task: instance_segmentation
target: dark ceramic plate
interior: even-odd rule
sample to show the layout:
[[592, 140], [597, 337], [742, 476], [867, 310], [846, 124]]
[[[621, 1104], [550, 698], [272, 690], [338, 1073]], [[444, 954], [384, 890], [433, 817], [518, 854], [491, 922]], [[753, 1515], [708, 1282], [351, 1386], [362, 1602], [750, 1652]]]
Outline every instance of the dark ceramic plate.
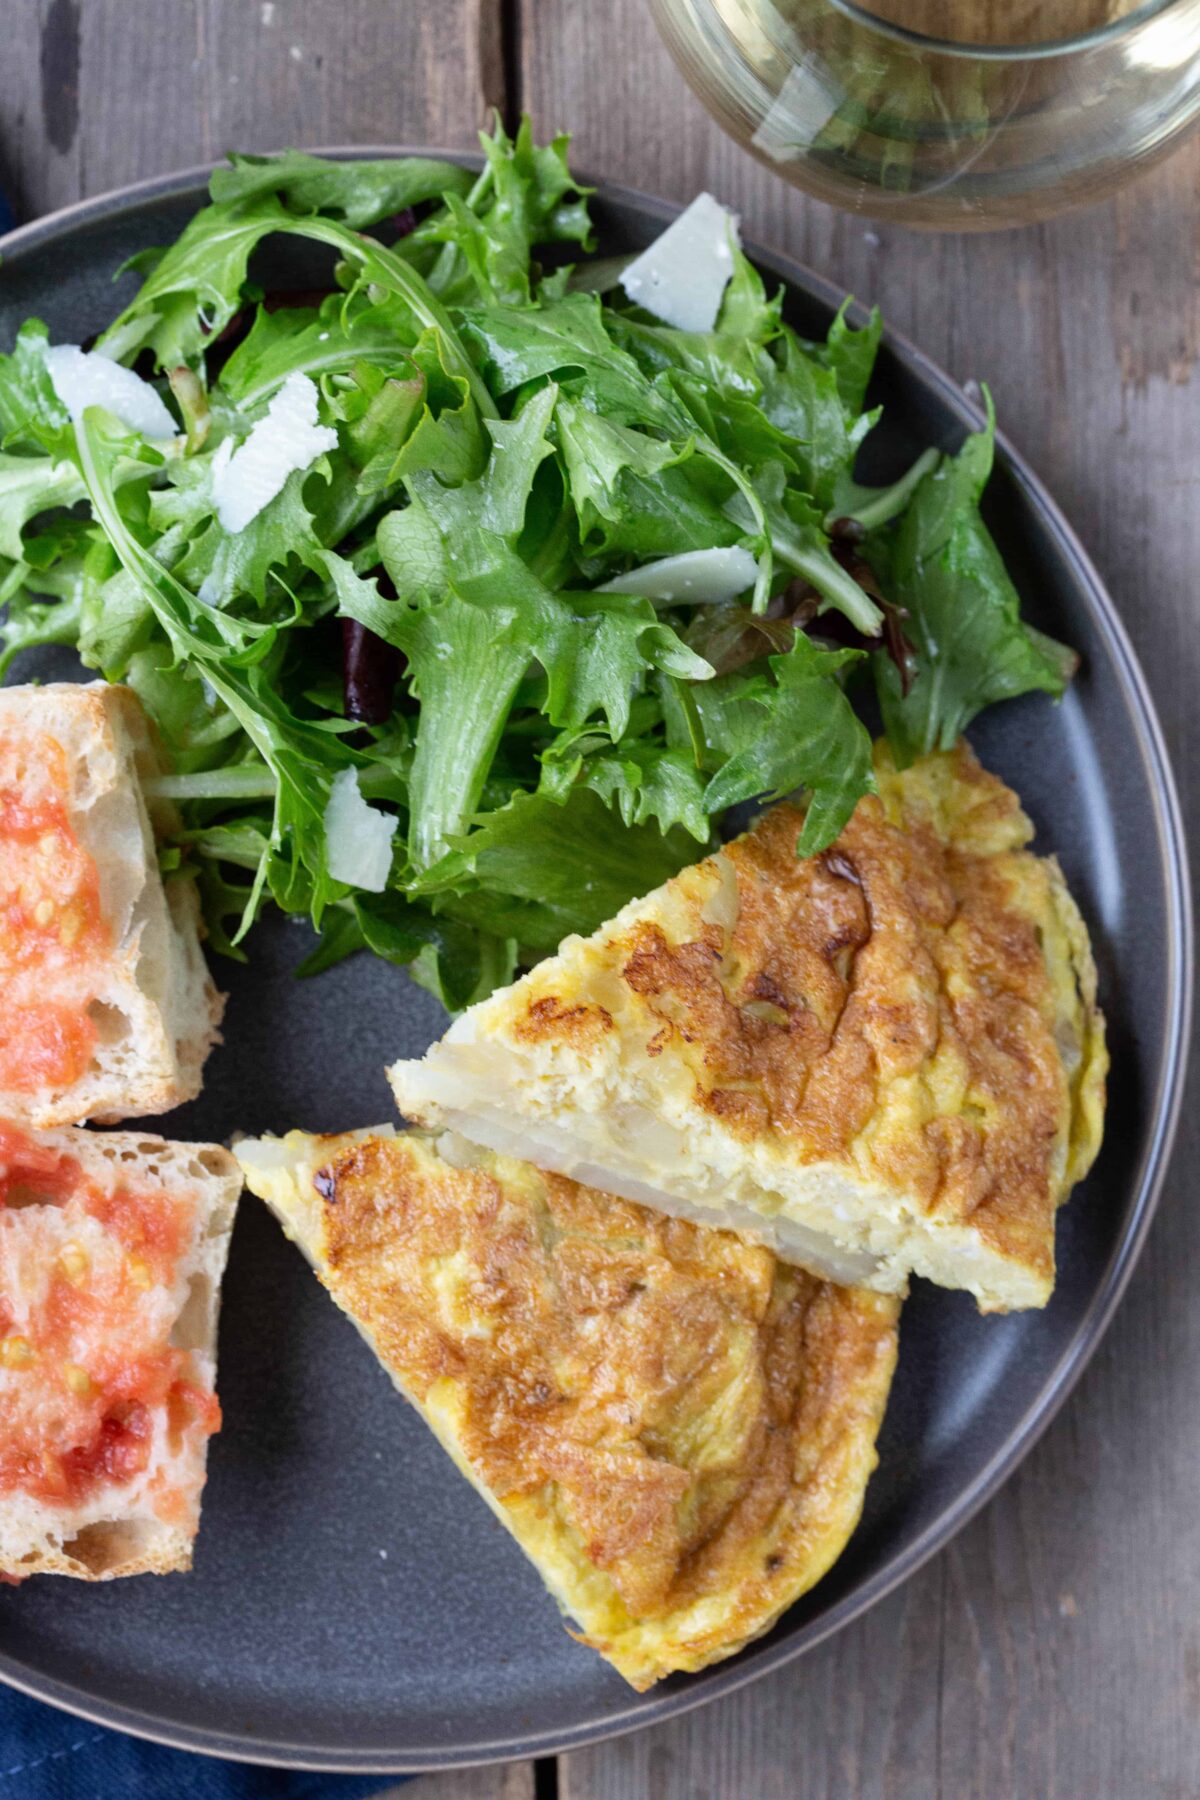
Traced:
[[[1139, 1251], [1161, 1180], [1180, 1091], [1190, 989], [1190, 914], [1179, 816], [1158, 724], [1128, 641], [1096, 574], [1045, 490], [1011, 451], [1003, 453], [986, 508], [1036, 623], [1082, 651], [1082, 672], [1060, 708], [1037, 696], [994, 709], [971, 732], [982, 759], [1018, 789], [1037, 824], [1041, 848], [1057, 850], [1093, 931], [1115, 1062], [1108, 1134], [1097, 1168], [1060, 1219], [1058, 1289], [1045, 1312], [984, 1320], [966, 1297], [917, 1284], [904, 1313], [900, 1364], [862, 1524], [836, 1569], [767, 1636], [733, 1661], [637, 1697], [596, 1656], [572, 1642], [521, 1553], [440, 1451], [257, 1202], [245, 1200], [235, 1234], [221, 1325], [221, 1390], [226, 1427], [214, 1444], [195, 1573], [88, 1588], [65, 1581], [32, 1582], [0, 1603], [0, 1677], [89, 1717], [193, 1749], [286, 1764], [392, 1772], [547, 1753], [667, 1718], [779, 1667], [863, 1611], [943, 1545], [1012, 1472], [1071, 1388], [1109, 1320]], [[221, 967], [231, 995], [223, 1047], [211, 1059], [203, 1099], [164, 1122], [169, 1134], [226, 1139], [234, 1130], [341, 1129], [390, 1117], [384, 1059], [419, 1054], [445, 1026], [439, 1007], [396, 970], [361, 957], [309, 983], [289, 976], [309, 938], [304, 926], [261, 927], [249, 968]], [[173, 238], [202, 199], [204, 175], [192, 172], [89, 202], [7, 237], [0, 269], [0, 341], [6, 348], [25, 315], [40, 314], [56, 338], [79, 341], [106, 323], [133, 280], [110, 277], [131, 252]], [[952, 448], [979, 415], [958, 388], [902, 341], [888, 340], [875, 387], [888, 421], [874, 450], [882, 477], [931, 441]], [[595, 204], [603, 250], [642, 247], [673, 210], [620, 189], [602, 189]], [[759, 264], [788, 283], [792, 319], [807, 335], [822, 333], [839, 296], [800, 266], [763, 254]], [[313, 276], [271, 248], [254, 275], [280, 285], [309, 285]]]

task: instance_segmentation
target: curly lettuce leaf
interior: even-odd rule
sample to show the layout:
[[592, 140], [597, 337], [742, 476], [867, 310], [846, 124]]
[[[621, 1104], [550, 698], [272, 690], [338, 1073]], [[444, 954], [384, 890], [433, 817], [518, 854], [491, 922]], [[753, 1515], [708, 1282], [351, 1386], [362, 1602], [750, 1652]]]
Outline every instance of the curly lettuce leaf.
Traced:
[[421, 224], [405, 244], [405, 255], [419, 254], [426, 244], [442, 247], [428, 275], [432, 287], [444, 301], [458, 305], [479, 303], [522, 306], [529, 304], [536, 275], [532, 254], [538, 245], [575, 242], [586, 248], [592, 242], [585, 193], [572, 176], [567, 162], [568, 136], [562, 134], [546, 146], [535, 145], [528, 115], [523, 117], [515, 137], [510, 137], [497, 118], [493, 133], [480, 133], [486, 166], [466, 197], [448, 192], [444, 210]]
[[808, 791], [808, 807], [796, 854], [809, 857], [829, 845], [845, 826], [859, 800], [874, 788], [870, 739], [836, 678], [864, 656], [859, 650], [823, 650], [799, 633], [791, 652], [768, 659], [776, 681], [755, 696], [765, 712], [754, 740], [731, 757], [713, 777], [705, 793], [705, 804], [711, 812], [754, 798], [778, 799], [800, 787]]
[[31, 520], [52, 509], [71, 506], [84, 497], [86, 491], [71, 460], [0, 452], [0, 555], [19, 561], [23, 554], [23, 535]]
[[54, 392], [44, 354], [49, 342], [48, 330], [40, 320], [30, 319], [21, 326], [11, 353], [0, 355], [0, 446], [41, 453], [50, 441], [69, 426], [67, 411]]
[[659, 742], [632, 740], [616, 746], [595, 739], [590, 750], [586, 742], [577, 746], [576, 753], [545, 762], [539, 791], [561, 799], [577, 787], [587, 787], [618, 813], [625, 826], [641, 826], [654, 822], [665, 837], [678, 827], [703, 846], [709, 842], [712, 828], [705, 802], [706, 783], [690, 750], [672, 749]]
[[415, 341], [408, 310], [391, 301], [376, 301], [362, 293], [351, 296], [331, 293], [318, 308], [258, 308], [251, 330], [222, 366], [220, 381], [222, 392], [244, 410], [262, 406], [292, 373], [302, 373], [319, 382], [333, 375], [350, 372], [357, 365], [368, 364], [390, 370], [403, 360], [404, 349]]
[[690, 476], [696, 448], [690, 438], [677, 445], [615, 423], [573, 399], [563, 397], [557, 409], [557, 439], [562, 452], [582, 550], [587, 555], [621, 555], [640, 561], [702, 548], [734, 544], [744, 535], [703, 487]]
[[270, 858], [261, 865], [243, 923], [247, 927], [255, 913], [264, 881], [276, 892], [297, 881], [315, 921], [337, 890], [326, 868], [324, 821], [333, 776], [355, 758], [336, 738], [298, 717], [278, 690], [274, 669], [266, 665], [276, 635], [203, 603], [149, 552], [121, 510], [113, 469], [129, 440], [109, 437], [101, 414], [89, 409], [76, 427], [78, 465], [95, 515], [127, 575], [136, 583], [170, 646], [174, 660], [187, 664], [232, 714], [270, 772], [275, 786]]

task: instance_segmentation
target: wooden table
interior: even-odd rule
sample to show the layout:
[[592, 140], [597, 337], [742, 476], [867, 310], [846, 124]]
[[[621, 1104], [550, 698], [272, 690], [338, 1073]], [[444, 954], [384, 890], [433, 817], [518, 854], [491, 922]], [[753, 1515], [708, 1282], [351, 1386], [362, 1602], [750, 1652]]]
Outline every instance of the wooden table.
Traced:
[[[1121, 606], [1156, 695], [1194, 835], [1200, 842], [1200, 796], [1192, 770], [1200, 750], [1200, 381], [1192, 379], [1200, 345], [1200, 141], [1111, 204], [1037, 228], [980, 238], [930, 238], [841, 216], [806, 201], [724, 139], [675, 72], [638, 0], [6, 0], [0, 74], [0, 182], [22, 220], [115, 185], [242, 148], [396, 142], [465, 146], [493, 104], [511, 119], [527, 106], [541, 133], [572, 127], [578, 168], [683, 200], [705, 186], [741, 212], [748, 234], [781, 247], [870, 302], [958, 378], [987, 376], [1004, 425], [1071, 515]], [[1192, 1800], [1200, 1794], [1200, 1299], [1193, 1293], [1200, 1270], [1200, 1096], [1193, 1087], [1160, 1216], [1121, 1313], [1070, 1403], [1006, 1489], [943, 1554], [865, 1619], [782, 1673], [677, 1722], [541, 1766], [425, 1778], [405, 1791], [414, 1800], [540, 1800], [556, 1791], [572, 1800], [931, 1800]]]

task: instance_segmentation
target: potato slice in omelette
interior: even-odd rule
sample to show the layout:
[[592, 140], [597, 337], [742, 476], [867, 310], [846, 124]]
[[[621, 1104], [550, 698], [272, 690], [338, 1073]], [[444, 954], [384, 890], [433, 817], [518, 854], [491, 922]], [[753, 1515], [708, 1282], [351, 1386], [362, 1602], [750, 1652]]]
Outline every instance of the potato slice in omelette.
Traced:
[[447, 1451], [532, 1560], [560, 1606], [635, 1689], [728, 1656], [770, 1627], [836, 1560], [859, 1519], [896, 1358], [898, 1300], [821, 1281], [729, 1233], [702, 1229], [458, 1141], [384, 1132], [242, 1141], [236, 1149], [248, 1186], [268, 1203]]
[[829, 1278], [902, 1293], [911, 1271], [973, 1293], [984, 1311], [1043, 1306], [1053, 1289], [1055, 1210], [1091, 1164], [1101, 1139], [1107, 1055], [1088, 935], [1056, 862], [1026, 850], [1033, 831], [1015, 795], [961, 744], [898, 772], [885, 746], [876, 747], [877, 795], [865, 798], [833, 848], [809, 860], [794, 855], [802, 814], [787, 804], [768, 812], [748, 834], [624, 910], [590, 939], [568, 938], [556, 955], [461, 1016], [421, 1062], [398, 1062], [389, 1072], [402, 1113], [424, 1127], [448, 1126], [476, 1141], [664, 1210], [738, 1231]]

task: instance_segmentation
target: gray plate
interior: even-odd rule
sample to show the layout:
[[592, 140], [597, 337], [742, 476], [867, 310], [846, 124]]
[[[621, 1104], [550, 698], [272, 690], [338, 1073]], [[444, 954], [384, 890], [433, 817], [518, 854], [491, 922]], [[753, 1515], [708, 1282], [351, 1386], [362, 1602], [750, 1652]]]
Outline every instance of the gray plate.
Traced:
[[[596, 1656], [572, 1642], [522, 1554], [458, 1475], [256, 1201], [245, 1201], [235, 1234], [221, 1328], [221, 1393], [227, 1425], [215, 1443], [194, 1574], [89, 1588], [66, 1581], [34, 1581], [0, 1602], [0, 1677], [88, 1717], [188, 1748], [282, 1764], [391, 1772], [554, 1752], [671, 1716], [777, 1668], [861, 1613], [943, 1546], [1012, 1471], [1066, 1396], [1109, 1320], [1137, 1256], [1160, 1185], [1179, 1100], [1191, 985], [1190, 912], [1180, 820], [1159, 728], [1131, 647], [1097, 576], [1049, 496], [1012, 450], [1004, 450], [986, 508], [1037, 624], [1081, 649], [1084, 669], [1060, 708], [1039, 697], [997, 708], [971, 731], [982, 758], [1021, 792], [1045, 848], [1056, 849], [1093, 930], [1114, 1059], [1109, 1129], [1099, 1165], [1060, 1219], [1058, 1291], [1044, 1313], [983, 1320], [966, 1297], [917, 1284], [904, 1313], [900, 1364], [862, 1525], [837, 1567], [772, 1633], [731, 1662], [636, 1697]], [[250, 968], [218, 970], [231, 992], [224, 1047], [211, 1058], [204, 1097], [164, 1122], [171, 1135], [227, 1138], [233, 1130], [340, 1129], [389, 1117], [384, 1059], [420, 1053], [445, 1024], [439, 1008], [400, 972], [362, 957], [307, 984], [288, 974], [310, 939], [304, 926], [260, 927]], [[132, 280], [111, 287], [111, 273], [132, 251], [173, 238], [202, 197], [203, 175], [191, 172], [86, 203], [9, 236], [0, 269], [0, 344], [30, 312], [45, 317], [55, 338], [78, 341], [107, 322]], [[884, 475], [929, 441], [953, 448], [979, 414], [949, 379], [894, 336], [883, 351], [875, 392], [889, 420], [873, 452]], [[662, 203], [608, 187], [596, 199], [602, 249], [611, 253], [644, 245], [673, 213]], [[838, 297], [824, 282], [783, 258], [755, 253], [761, 266], [789, 284], [792, 321], [809, 334], [823, 332]], [[287, 285], [306, 272], [270, 248], [254, 275]]]

